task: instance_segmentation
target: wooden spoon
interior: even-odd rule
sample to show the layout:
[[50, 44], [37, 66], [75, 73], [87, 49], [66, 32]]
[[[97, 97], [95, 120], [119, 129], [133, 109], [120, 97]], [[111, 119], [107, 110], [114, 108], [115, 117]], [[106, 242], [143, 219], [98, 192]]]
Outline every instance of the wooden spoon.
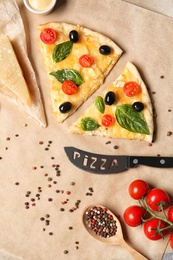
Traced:
[[[91, 235], [96, 239], [102, 242], [109, 244], [119, 245], [123, 247], [133, 256], [135, 260], [147, 260], [147, 258], [146, 258], [130, 246], [126, 243], [123, 237], [123, 235], [121, 225], [117, 217], [108, 209], [106, 207], [98, 205], [89, 205], [91, 206], [86, 207], [83, 212], [83, 219], [82, 219], [84, 226], [89, 233]], [[93, 207], [99, 207], [104, 209], [106, 208], [108, 214], [112, 215], [113, 219], [114, 220], [116, 221], [116, 225], [117, 229], [116, 230], [116, 234], [112, 236], [108, 237], [103, 237], [100, 235], [95, 233], [88, 224], [86, 212], [91, 209], [93, 209]]]

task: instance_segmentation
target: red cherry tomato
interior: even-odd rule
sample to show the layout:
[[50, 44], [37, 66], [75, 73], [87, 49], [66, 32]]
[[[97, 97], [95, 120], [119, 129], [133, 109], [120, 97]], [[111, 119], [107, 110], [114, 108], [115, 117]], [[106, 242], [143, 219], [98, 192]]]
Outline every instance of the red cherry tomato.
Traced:
[[163, 207], [163, 209], [165, 209], [169, 206], [170, 202], [170, 198], [168, 194], [164, 190], [157, 188], [152, 188], [154, 189], [150, 190], [146, 197], [146, 201], [148, 205], [151, 209], [155, 211], [159, 211], [161, 210], [160, 205], [164, 206]]
[[115, 120], [115, 119], [112, 115], [108, 114], [105, 114], [102, 118], [102, 124], [103, 126], [108, 127], [114, 124]]
[[172, 206], [168, 209], [167, 216], [169, 221], [173, 222], [173, 206]]
[[50, 44], [56, 41], [57, 37], [57, 34], [55, 30], [51, 28], [46, 28], [40, 33], [40, 37], [42, 41], [46, 44]]
[[141, 224], [141, 219], [144, 215], [146, 211], [145, 210], [145, 209], [139, 206], [135, 205], [128, 207], [125, 211], [123, 216], [124, 218], [124, 220], [126, 224], [132, 227], [135, 227]]
[[87, 68], [91, 67], [94, 62], [94, 61], [93, 57], [88, 54], [86, 54], [82, 55], [79, 59], [79, 62], [81, 66]]
[[171, 233], [169, 240], [170, 247], [173, 249], [173, 233]]
[[138, 179], [136, 180], [135, 180], [129, 185], [129, 189], [128, 190], [130, 195], [133, 199], [138, 200], [140, 199], [147, 194], [147, 193], [150, 189], [149, 185], [145, 181]]
[[134, 82], [135, 81], [131, 81], [126, 83], [125, 84], [123, 88], [124, 92], [128, 97], [132, 97], [138, 95], [140, 93], [141, 89], [138, 83]]
[[77, 85], [72, 81], [70, 80], [65, 80], [62, 84], [62, 89], [64, 93], [68, 95], [72, 95], [76, 93], [78, 89]]
[[151, 240], [158, 240], [160, 239], [167, 234], [167, 230], [162, 231], [161, 234], [157, 232], [157, 228], [159, 227], [160, 228], [165, 228], [167, 225], [167, 223], [161, 220], [154, 218], [155, 219], [148, 220], [148, 221], [144, 223], [143, 227], [145, 236]]

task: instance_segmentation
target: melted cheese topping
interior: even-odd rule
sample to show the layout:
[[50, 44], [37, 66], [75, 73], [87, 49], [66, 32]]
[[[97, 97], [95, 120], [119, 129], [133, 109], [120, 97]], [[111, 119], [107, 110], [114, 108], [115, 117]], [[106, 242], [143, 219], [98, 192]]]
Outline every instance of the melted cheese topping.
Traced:
[[[51, 23], [40, 26], [40, 31], [44, 30], [45, 28], [50, 27], [54, 29], [57, 33], [58, 37], [57, 41], [53, 44], [44, 44], [40, 39], [40, 45], [44, 59], [45, 64], [47, 72], [49, 76], [51, 88], [51, 98], [53, 107], [53, 111], [56, 115], [57, 121], [62, 122], [80, 106], [93, 92], [97, 90], [99, 86], [103, 83], [105, 77], [118, 59], [121, 55], [122, 51], [116, 44], [106, 37], [97, 33], [79, 26], [75, 26], [63, 23]], [[69, 96], [62, 92], [62, 84], [53, 76], [48, 73], [63, 69], [75, 69], [80, 73], [84, 80], [84, 82], [79, 86], [76, 94]], [[54, 48], [56, 44], [62, 43], [69, 40], [69, 32], [72, 30], [77, 30], [79, 35], [79, 41], [73, 44], [72, 50], [68, 57], [61, 61], [56, 63], [52, 59], [52, 53]], [[79, 58], [85, 54], [90, 54], [94, 59], [94, 63], [91, 68], [86, 68], [82, 67], [79, 63]], [[60, 113], [59, 106], [66, 101], [72, 102], [72, 107], [71, 111], [65, 114]], [[100, 54], [99, 49], [100, 45], [105, 45], [108, 43], [112, 48], [112, 53], [109, 55], [104, 55]]]
[[[89, 107], [71, 127], [70, 130], [73, 133], [84, 133], [87, 135], [95, 135], [108, 137], [115, 138], [120, 138], [133, 139], [144, 140], [148, 142], [152, 142], [153, 128], [153, 115], [151, 103], [147, 90], [145, 85], [133, 64], [128, 63], [126, 67], [115, 81], [107, 87], [107, 88], [102, 95], [103, 99], [108, 91], [113, 91], [116, 96], [116, 100], [114, 104], [110, 106], [106, 104], [104, 114], [109, 114], [115, 117], [115, 113], [117, 105], [126, 104], [132, 104], [138, 101], [144, 103], [144, 109], [142, 113], [147, 123], [150, 133], [149, 135], [131, 132], [120, 126], [116, 121], [112, 126], [105, 128], [102, 124], [102, 120], [103, 114], [99, 112], [94, 103]], [[134, 81], [139, 84], [141, 88], [141, 92], [137, 96], [131, 97], [126, 96], [123, 90], [124, 84], [130, 81]], [[85, 117], [92, 117], [100, 126], [99, 128], [93, 131], [83, 131], [80, 125], [81, 119]]]

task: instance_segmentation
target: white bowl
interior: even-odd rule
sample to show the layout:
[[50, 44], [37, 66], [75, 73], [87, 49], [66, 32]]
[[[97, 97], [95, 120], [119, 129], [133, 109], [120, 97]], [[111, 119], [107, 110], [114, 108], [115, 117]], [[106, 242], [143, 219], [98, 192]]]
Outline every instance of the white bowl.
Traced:
[[[32, 1], [30, 0], [23, 0], [25, 7], [31, 12], [35, 14], [44, 15], [49, 14], [53, 9], [54, 8], [57, 1], [58, 0], [50, 0], [50, 4], [46, 7], [44, 8], [46, 9], [38, 10], [37, 6], [36, 8], [34, 4], [36, 3], [37, 3], [37, 0], [33, 0], [35, 1], [30, 2]], [[31, 2], [35, 3], [33, 4], [31, 4], [33, 3]]]

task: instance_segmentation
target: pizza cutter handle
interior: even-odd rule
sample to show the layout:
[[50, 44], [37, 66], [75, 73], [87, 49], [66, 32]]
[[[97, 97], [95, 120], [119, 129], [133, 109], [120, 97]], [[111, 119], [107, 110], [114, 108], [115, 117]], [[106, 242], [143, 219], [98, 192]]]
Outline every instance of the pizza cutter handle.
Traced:
[[173, 167], [173, 157], [163, 157], [159, 156], [155, 157], [143, 156], [129, 156], [128, 159], [128, 163], [129, 167], [133, 167], [132, 168], [138, 165], [143, 165], [152, 167], [165, 168], [169, 168]]

